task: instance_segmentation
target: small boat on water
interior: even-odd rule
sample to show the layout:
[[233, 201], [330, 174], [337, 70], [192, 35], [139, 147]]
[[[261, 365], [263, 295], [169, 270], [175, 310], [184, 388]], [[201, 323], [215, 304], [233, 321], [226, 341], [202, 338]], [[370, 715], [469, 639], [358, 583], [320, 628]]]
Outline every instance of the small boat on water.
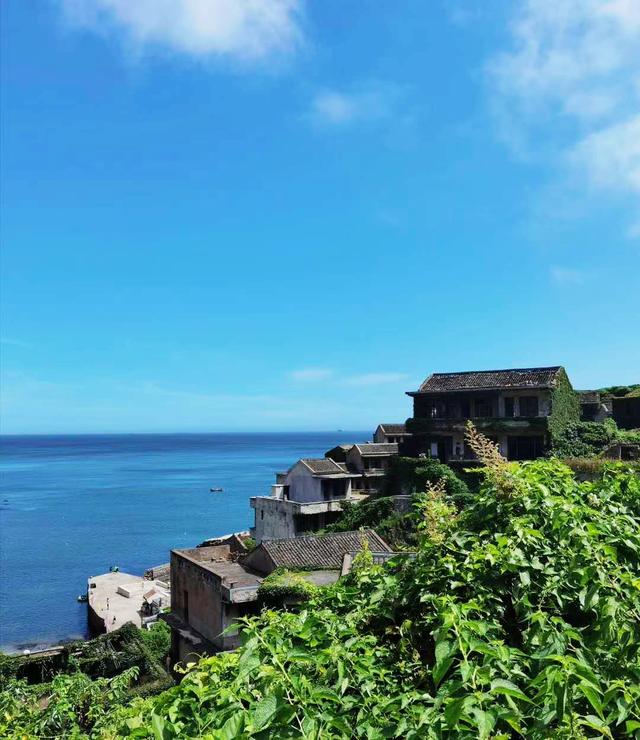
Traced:
[[81, 603], [85, 603], [88, 602], [88, 595], [86, 594], [81, 594], [77, 596], [77, 601]]
[[221, 487], [212, 487], [214, 488], [210, 488], [210, 492], [215, 493], [219, 493], [224, 491], [225, 490]]

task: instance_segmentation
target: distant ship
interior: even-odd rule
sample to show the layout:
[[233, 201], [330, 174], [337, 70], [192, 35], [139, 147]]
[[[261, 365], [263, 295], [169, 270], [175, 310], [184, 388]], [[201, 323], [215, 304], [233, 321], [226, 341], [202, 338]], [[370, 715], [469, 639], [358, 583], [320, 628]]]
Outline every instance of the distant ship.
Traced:
[[212, 487], [214, 488], [210, 488], [210, 492], [223, 492], [224, 489], [221, 487]]

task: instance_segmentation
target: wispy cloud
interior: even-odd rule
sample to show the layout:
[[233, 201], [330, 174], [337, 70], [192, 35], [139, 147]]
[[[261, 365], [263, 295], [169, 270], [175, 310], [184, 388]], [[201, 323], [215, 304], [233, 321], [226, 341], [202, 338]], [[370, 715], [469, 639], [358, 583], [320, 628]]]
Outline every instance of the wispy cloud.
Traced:
[[162, 48], [193, 57], [225, 56], [246, 60], [260, 60], [275, 54], [289, 53], [299, 45], [302, 39], [301, 25], [302, 0], [59, 0], [66, 18], [72, 25], [103, 34], [113, 31], [121, 35], [125, 43], [138, 53], [149, 47]]
[[395, 372], [382, 372], [378, 373], [370, 373], [346, 377], [341, 380], [344, 385], [356, 387], [366, 387], [393, 384], [396, 384], [407, 380], [408, 376], [407, 374]]
[[310, 367], [312, 368], [305, 368], [292, 371], [289, 373], [289, 377], [296, 382], [315, 382], [327, 380], [334, 375], [334, 371], [328, 368]]
[[561, 285], [572, 284], [576, 285], [584, 282], [585, 276], [583, 271], [573, 268], [569, 268], [557, 266], [551, 267], [550, 274], [551, 280], [556, 283]]
[[32, 349], [34, 346], [27, 342], [13, 338], [7, 337], [2, 337], [0, 340], [0, 344], [4, 346], [20, 348], [21, 349]]
[[516, 7], [510, 28], [511, 48], [493, 57], [487, 67], [494, 109], [501, 134], [518, 154], [525, 157], [544, 156], [567, 167], [577, 183], [585, 183], [591, 188], [631, 195], [636, 209], [640, 201], [640, 2], [636, 0], [521, 0]]
[[402, 382], [408, 378], [408, 374], [397, 372], [376, 372], [353, 375], [344, 375], [329, 368], [311, 367], [288, 372], [288, 378], [300, 383], [310, 383], [329, 382], [335, 386], [366, 387], [392, 384]]
[[335, 128], [345, 128], [358, 123], [389, 120], [397, 116], [404, 117], [401, 108], [403, 93], [399, 86], [388, 83], [377, 82], [368, 84], [357, 89], [349, 90], [326, 89], [319, 91], [312, 99], [306, 117], [316, 126]]

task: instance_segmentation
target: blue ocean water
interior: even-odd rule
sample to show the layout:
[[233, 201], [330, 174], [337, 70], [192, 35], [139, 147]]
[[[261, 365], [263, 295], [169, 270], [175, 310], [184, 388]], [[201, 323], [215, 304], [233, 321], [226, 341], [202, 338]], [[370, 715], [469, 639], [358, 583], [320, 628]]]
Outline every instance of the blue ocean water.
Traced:
[[[285, 470], [300, 457], [320, 456], [338, 442], [363, 440], [370, 435], [360, 432], [325, 433], [36, 436], [0, 437], [0, 649], [9, 650], [86, 636], [86, 606], [75, 599], [86, 589], [86, 578], [107, 571], [112, 564], [129, 573], [141, 573], [147, 568], [169, 561], [169, 549], [193, 546], [205, 539], [252, 526], [251, 495], [267, 495], [276, 471]], [[210, 487], [224, 487], [224, 493], [212, 494]]]

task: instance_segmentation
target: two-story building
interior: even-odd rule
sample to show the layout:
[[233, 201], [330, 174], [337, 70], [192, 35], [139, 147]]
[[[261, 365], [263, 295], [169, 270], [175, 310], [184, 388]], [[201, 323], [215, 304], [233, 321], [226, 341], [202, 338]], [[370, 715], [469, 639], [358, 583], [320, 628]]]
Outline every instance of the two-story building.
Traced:
[[330, 458], [318, 458], [316, 459], [301, 459], [286, 472], [277, 474], [275, 483], [271, 488], [271, 495], [252, 497], [249, 502], [255, 513], [254, 526], [252, 533], [257, 543], [267, 539], [277, 539], [295, 537], [305, 532], [314, 532], [336, 521], [340, 515], [342, 501], [357, 498], [357, 494], [352, 493], [352, 481], [361, 477], [360, 474], [350, 472], [345, 462], [337, 462]]
[[465, 447], [464, 437], [466, 421], [471, 419], [478, 430], [499, 444], [502, 454], [510, 460], [523, 460], [537, 458], [546, 452], [550, 444], [550, 418], [562, 405], [562, 419], [579, 418], [579, 403], [564, 369], [559, 366], [539, 368], [528, 368], [431, 374], [416, 391], [407, 392], [413, 398], [414, 410], [413, 418], [407, 421], [407, 428], [413, 435], [402, 444], [402, 453], [411, 455], [426, 454], [444, 462], [474, 459], [473, 453]]

